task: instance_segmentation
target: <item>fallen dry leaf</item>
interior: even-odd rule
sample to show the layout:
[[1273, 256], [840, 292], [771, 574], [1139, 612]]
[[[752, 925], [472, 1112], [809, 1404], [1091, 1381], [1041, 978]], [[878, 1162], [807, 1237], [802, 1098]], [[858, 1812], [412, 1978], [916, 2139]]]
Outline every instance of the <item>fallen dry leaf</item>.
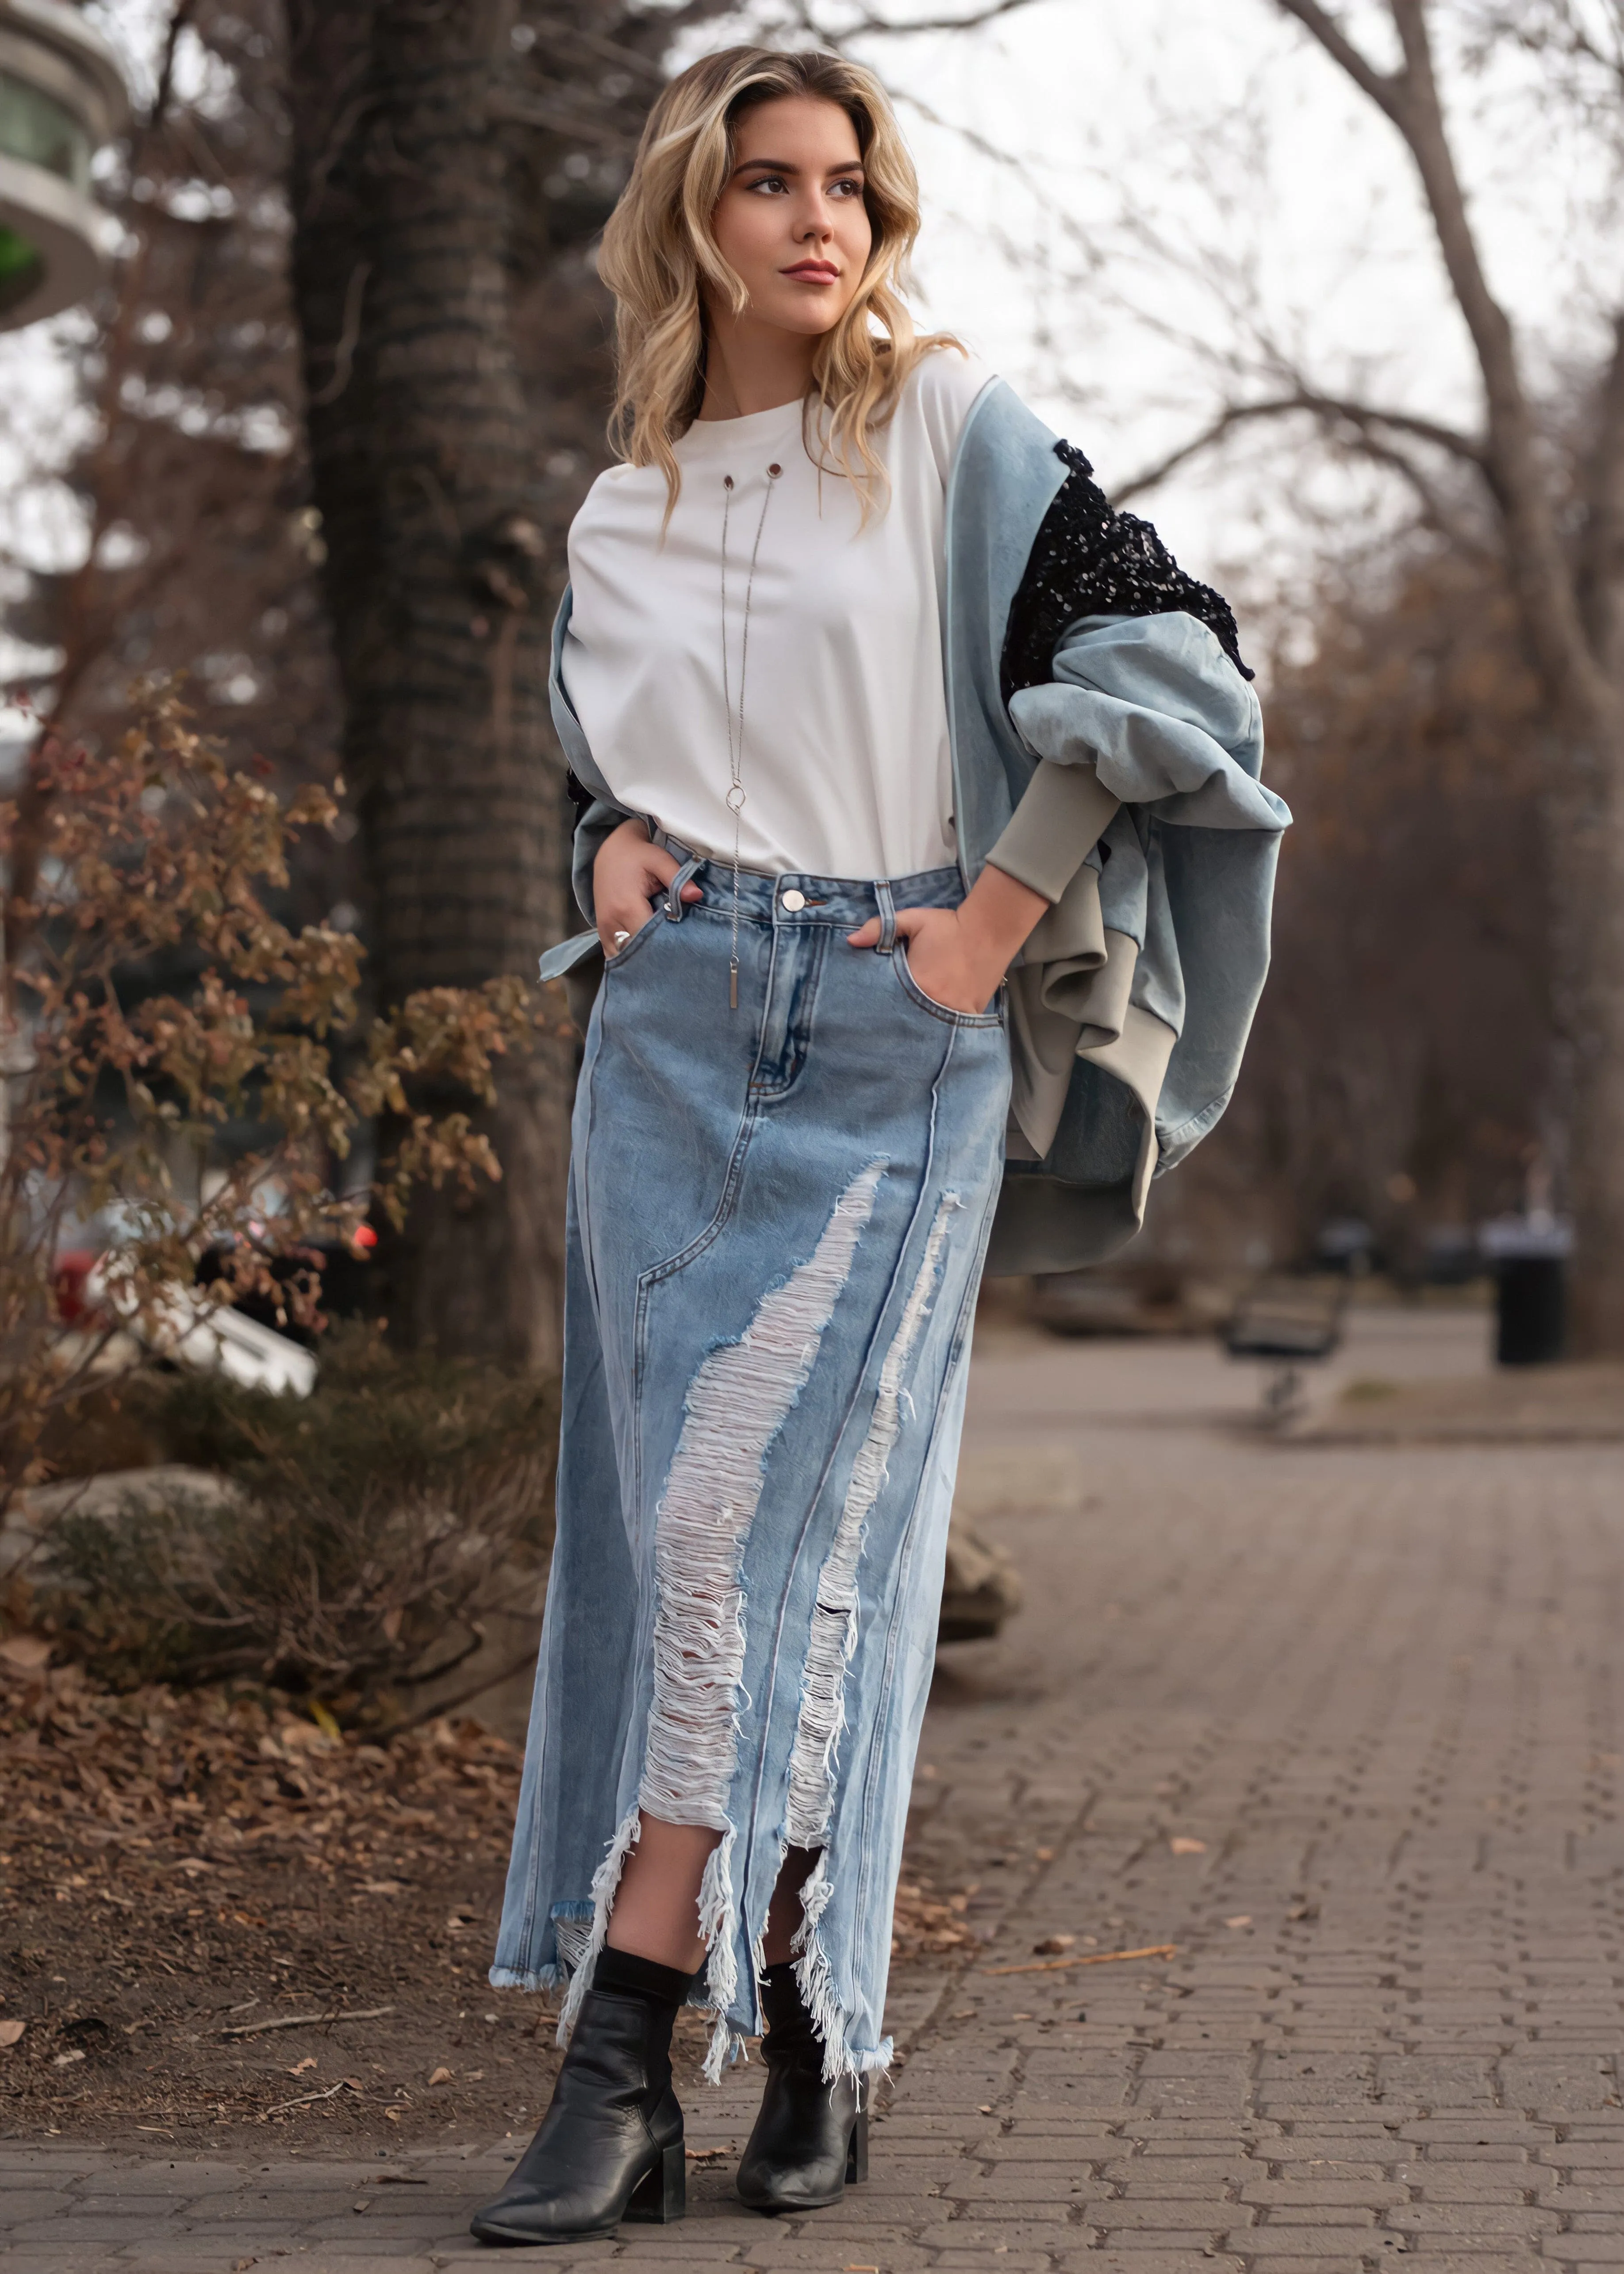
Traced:
[[26, 1634], [15, 1634], [0, 1640], [0, 1660], [15, 1671], [25, 1674], [33, 1674], [43, 1668], [49, 1660], [52, 1645], [47, 1638]]
[[314, 2069], [319, 2066], [316, 2057], [308, 2055], [289, 2068], [285, 2073], [296, 2077], [303, 2074]]
[[714, 2146], [703, 2149], [686, 2148], [685, 2154], [688, 2161], [701, 2165], [710, 2165], [720, 2160], [730, 2151], [728, 2147]]
[[1170, 1838], [1169, 1844], [1171, 1852], [1177, 1856], [1204, 1854], [1207, 1850], [1207, 1843], [1199, 1839], [1182, 1835]]
[[1252, 1914], [1238, 1914], [1225, 1918], [1223, 1922], [1225, 1927], [1233, 1930], [1243, 1928], [1252, 1924]]
[[428, 2082], [431, 2087], [451, 2081], [453, 2074], [452, 2069], [442, 2065], [436, 2067], [430, 2075]]
[[8, 2049], [17, 2044], [24, 2036], [26, 2025], [24, 2021], [18, 2019], [0, 2020], [0, 2049]]
[[53, 2066], [59, 2068], [83, 2061], [86, 2056], [81, 2049], [70, 2049], [60, 2053], [55, 2057]]
[[484, 2081], [485, 2073], [482, 2068], [469, 2071], [464, 2073], [464, 2082], [476, 2082]]
[[898, 1887], [893, 1913], [891, 1957], [900, 1960], [941, 1955], [974, 1943], [974, 1934], [961, 1915], [967, 1908], [968, 1890], [944, 1902], [936, 1898], [918, 1881], [904, 1880]]
[[1032, 1946], [1035, 1955], [1056, 1955], [1072, 1947], [1077, 1940], [1077, 1937], [1070, 1932], [1048, 1936]]

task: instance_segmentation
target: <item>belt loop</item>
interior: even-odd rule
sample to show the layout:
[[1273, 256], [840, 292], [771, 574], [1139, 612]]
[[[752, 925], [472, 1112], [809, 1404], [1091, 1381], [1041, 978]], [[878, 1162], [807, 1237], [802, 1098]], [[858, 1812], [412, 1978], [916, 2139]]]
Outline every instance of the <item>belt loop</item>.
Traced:
[[678, 870], [666, 889], [665, 913], [667, 921], [680, 922], [685, 908], [681, 897], [682, 890], [693, 878], [703, 862], [701, 856], [691, 856]]
[[897, 937], [895, 905], [889, 885], [883, 880], [876, 880], [873, 886], [881, 921], [881, 935], [876, 952], [888, 956], [892, 953]]

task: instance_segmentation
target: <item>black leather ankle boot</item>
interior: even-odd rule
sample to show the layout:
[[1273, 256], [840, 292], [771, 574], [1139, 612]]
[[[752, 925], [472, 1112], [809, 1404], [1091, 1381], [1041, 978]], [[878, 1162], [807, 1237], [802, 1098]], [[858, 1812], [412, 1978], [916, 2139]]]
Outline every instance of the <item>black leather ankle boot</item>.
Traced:
[[746, 2205], [769, 2215], [825, 2207], [840, 2200], [846, 2186], [868, 2178], [868, 2121], [859, 2078], [843, 2077], [831, 2085], [823, 2079], [823, 2047], [801, 1998], [792, 1962], [768, 1968], [762, 1977], [762, 2004], [768, 2025], [761, 2050], [767, 2074], [763, 2103], [739, 2169], [736, 2189]]
[[599, 1955], [591, 1987], [583, 1999], [548, 2111], [500, 2195], [473, 2217], [471, 2233], [484, 2242], [522, 2245], [563, 2243], [610, 2234], [621, 2220], [667, 2223], [684, 2216], [685, 2159], [682, 2112], [673, 2090], [669, 2046], [676, 2013], [688, 1993], [693, 1977], [628, 1954], [606, 1949]]

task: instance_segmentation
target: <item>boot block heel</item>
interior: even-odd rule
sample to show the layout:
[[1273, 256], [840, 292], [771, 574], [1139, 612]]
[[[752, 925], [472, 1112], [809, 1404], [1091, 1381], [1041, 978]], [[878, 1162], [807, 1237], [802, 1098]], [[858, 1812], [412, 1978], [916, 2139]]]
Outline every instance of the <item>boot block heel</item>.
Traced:
[[686, 2210], [686, 2159], [684, 2145], [680, 2142], [660, 2151], [659, 2157], [634, 2190], [622, 2218], [628, 2222], [667, 2224], [682, 2219]]
[[868, 2178], [868, 2119], [867, 2111], [860, 2109], [854, 2122], [849, 2143], [846, 2175], [847, 2185], [866, 2182]]

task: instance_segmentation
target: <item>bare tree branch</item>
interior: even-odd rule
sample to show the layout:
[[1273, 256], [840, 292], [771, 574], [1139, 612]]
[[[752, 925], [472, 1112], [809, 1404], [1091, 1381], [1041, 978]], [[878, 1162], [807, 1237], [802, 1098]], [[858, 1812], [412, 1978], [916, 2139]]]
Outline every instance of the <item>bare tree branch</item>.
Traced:
[[1467, 42], [1466, 52], [1470, 61], [1480, 64], [1496, 40], [1509, 40], [1527, 53], [1592, 67], [1611, 83], [1610, 94], [1614, 103], [1624, 91], [1624, 16], [1614, 0], [1607, 0], [1604, 11], [1612, 31], [1611, 50], [1592, 34], [1570, 0], [1500, 0], [1500, 4], [1488, 7]]
[[1417, 478], [1411, 462], [1394, 459], [1390, 444], [1380, 441], [1381, 433], [1409, 434], [1485, 471], [1485, 445], [1457, 431], [1399, 410], [1390, 410], [1299, 388], [1282, 395], [1227, 406], [1212, 423], [1160, 461], [1139, 472], [1113, 494], [1112, 502], [1118, 507], [1132, 497], [1154, 489], [1182, 466], [1228, 438], [1238, 426], [1256, 421], [1294, 415], [1309, 415], [1327, 425], [1341, 425], [1356, 430], [1372, 456], [1380, 455], [1414, 483]]
[[1402, 76], [1384, 73], [1362, 53], [1327, 9], [1318, 4], [1318, 0], [1276, 0], [1282, 11], [1299, 21], [1354, 82], [1391, 117], [1398, 122], [1404, 82]]
[[1034, 4], [1034, 0], [990, 0], [990, 4], [969, 13], [896, 21], [869, 13], [842, 26], [837, 35], [820, 24], [804, 2], [796, 11], [797, 19], [808, 32], [822, 38], [845, 40], [870, 35], [907, 36], [921, 34], [964, 31], [977, 28]]
[[177, 0], [167, 26], [155, 90], [147, 115], [138, 124], [132, 160], [147, 137], [162, 124], [169, 110], [173, 89], [174, 74], [180, 39], [196, 11], [197, 0]]
[[1482, 545], [1470, 537], [1458, 515], [1451, 511], [1436, 483], [1407, 449], [1372, 431], [1360, 433], [1354, 447], [1361, 458], [1395, 474], [1410, 489], [1417, 503], [1421, 524], [1444, 538], [1455, 551], [1481, 553]]
[[572, 109], [561, 102], [554, 103], [506, 88], [493, 95], [489, 106], [490, 115], [497, 120], [535, 127], [580, 142], [588, 142], [621, 153], [629, 153], [634, 139], [622, 126], [600, 124], [585, 117], [579, 105]]

